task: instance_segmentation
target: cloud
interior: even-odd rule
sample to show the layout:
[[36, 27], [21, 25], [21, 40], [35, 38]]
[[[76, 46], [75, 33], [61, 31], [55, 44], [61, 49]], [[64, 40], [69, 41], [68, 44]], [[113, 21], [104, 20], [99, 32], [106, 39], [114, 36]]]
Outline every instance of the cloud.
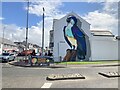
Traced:
[[[85, 0], [85, 2], [88, 2], [88, 3], [94, 3], [95, 2], [95, 3], [101, 3], [101, 2], [119, 2], [119, 0]], [[84, 0], [83, 0], [84, 1]]]
[[[43, 29], [42, 25], [42, 21], [41, 20], [38, 24], [37, 22], [37, 26], [32, 26], [29, 30], [29, 40], [30, 42], [34, 42], [40, 45], [41, 47], [42, 43], [42, 29]], [[59, 15], [52, 17], [45, 17], [45, 19], [44, 23], [45, 21], [44, 26], [44, 43], [45, 47], [48, 46], [49, 46], [49, 34], [50, 30], [54, 29], [53, 28], [53, 19], [58, 18], [56, 19], [60, 18], [59, 19], [63, 17], [64, 16], [66, 15], [62, 14], [60, 15]]]
[[118, 2], [104, 2], [106, 3], [102, 3], [104, 4], [103, 11], [105, 13], [109, 14], [113, 16], [115, 16], [115, 18], [117, 18], [118, 12]]
[[[96, 29], [100, 30], [98, 29], [105, 30], [110, 30], [113, 34], [117, 35], [118, 33], [118, 27], [117, 29], [118, 25], [117, 26], [118, 19], [117, 15], [118, 9], [117, 10], [118, 6], [117, 8], [118, 5], [117, 4], [118, 0], [104, 0], [100, 1], [96, 0], [87, 0], [87, 2], [92, 3], [99, 3], [103, 4], [103, 6], [102, 10], [98, 10], [96, 11], [90, 12], [84, 16], [82, 16], [83, 18], [91, 24], [91, 29], [95, 29], [98, 30]], [[59, 16], [62, 17], [66, 15], [62, 13], [59, 9], [60, 6], [62, 6], [62, 4], [59, 0], [58, 2], [42, 2], [36, 3], [32, 5], [31, 5], [30, 9], [30, 13], [32, 14], [36, 14], [38, 16], [42, 15], [42, 7], [45, 6], [46, 10], [46, 14], [48, 17], [60, 19]], [[48, 37], [49, 39], [49, 36], [45, 36]], [[50, 28], [52, 26], [48, 27]], [[49, 24], [51, 25], [53, 24]]]
[[[4, 30], [4, 37], [15, 42], [16, 41], [25, 41], [26, 33], [26, 28], [22, 28], [17, 26], [14, 24], [4, 25], [6, 24], [0, 24], [0, 35], [2, 38], [3, 32], [3, 28]], [[28, 29], [28, 42], [36, 44], [40, 46], [42, 46], [42, 21], [41, 21], [35, 26], [33, 26]], [[52, 30], [53, 20], [53, 17], [45, 17], [45, 23], [44, 27], [45, 25], [44, 34], [44, 43], [45, 47], [48, 46], [49, 46], [49, 31]], [[65, 15], [58, 15], [54, 17], [55, 18], [61, 18]]]
[[6, 18], [0, 17], [0, 20], [4, 20]]
[[[3, 37], [3, 28], [4, 30], [4, 38], [6, 38], [13, 41], [14, 42], [19, 41], [17, 42], [21, 41], [19, 42], [25, 41], [26, 35], [26, 29], [24, 28], [19, 27], [13, 24], [9, 25], [1, 24], [0, 27], [2, 27], [2, 29], [0, 29], [0, 36]], [[29, 31], [28, 38], [28, 42], [40, 45], [41, 44], [40, 41], [42, 41], [38, 38], [41, 36], [41, 29], [40, 31], [39, 27], [33, 26], [30, 28], [29, 27], [28, 33]]]
[[82, 17], [91, 24], [91, 29], [97, 30], [101, 30], [99, 29], [104, 30], [108, 30], [112, 32], [113, 34], [117, 35], [118, 33], [118, 23], [117, 25], [118, 21], [117, 15], [118, 11], [117, 12], [118, 8], [117, 10], [118, 6], [117, 8], [118, 4], [117, 6], [118, 3], [114, 2], [105, 2], [103, 3], [104, 7], [103, 6], [102, 10], [98, 10], [91, 12], [90, 12], [84, 16]]
[[[30, 12], [28, 13], [33, 14], [34, 14], [38, 16], [42, 16], [43, 12], [43, 6], [45, 9], [45, 13], [44, 11], [45, 15], [45, 17], [44, 21], [45, 19], [44, 23], [45, 21], [44, 28], [44, 43], [45, 47], [48, 46], [49, 46], [49, 33], [51, 29], [52, 31], [53, 23], [53, 19], [59, 19], [63, 17], [64, 16], [66, 15], [62, 13], [59, 9], [60, 6], [62, 6], [62, 4], [60, 0], [54, 1], [56, 2], [45, 0], [47, 1], [41, 2], [35, 1], [31, 3], [29, 8]], [[35, 40], [39, 41], [36, 43], [39, 43], [40, 46], [42, 42], [42, 19], [36, 26], [32, 26], [30, 29], [30, 31], [33, 31], [29, 33], [29, 39], [31, 42], [35, 42]], [[34, 34], [34, 37], [30, 35], [33, 34]], [[39, 36], [38, 33], [35, 32], [39, 32]]]
[[8, 25], [2, 24], [0, 24], [1, 29], [0, 30], [0, 35], [2, 38], [3, 34], [3, 29], [4, 31], [4, 37], [10, 40], [15, 41], [21, 41], [25, 39], [24, 35], [25, 37], [25, 28], [22, 28], [17, 26], [13, 24]]
[[46, 0], [43, 2], [41, 2], [35, 1], [30, 4], [29, 10], [30, 14], [34, 14], [38, 16], [41, 16], [43, 13], [43, 6], [45, 10], [45, 15], [48, 16], [54, 16], [61, 12], [60, 10], [59, 12], [59, 8], [62, 4], [60, 0], [58, 0], [54, 2], [52, 1], [53, 2]]

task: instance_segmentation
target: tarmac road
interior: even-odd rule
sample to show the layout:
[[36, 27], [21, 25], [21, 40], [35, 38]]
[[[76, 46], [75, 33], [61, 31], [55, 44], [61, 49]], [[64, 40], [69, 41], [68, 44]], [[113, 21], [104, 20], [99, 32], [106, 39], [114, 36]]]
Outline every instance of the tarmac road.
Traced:
[[[28, 67], [23, 67], [13, 66], [6, 63], [3, 63], [2, 70], [2, 88], [118, 88], [118, 78], [109, 78], [99, 75], [98, 72], [117, 72], [118, 70], [118, 66], [114, 66], [98, 67], [87, 66], [87, 65], [83, 67], [79, 66], [75, 66], [63, 68], [48, 68], [32, 67], [34, 68]], [[47, 81], [46, 78], [47, 76], [51, 74], [72, 74], [75, 73], [79, 73], [83, 75], [86, 79], [69, 80], [65, 80]]]

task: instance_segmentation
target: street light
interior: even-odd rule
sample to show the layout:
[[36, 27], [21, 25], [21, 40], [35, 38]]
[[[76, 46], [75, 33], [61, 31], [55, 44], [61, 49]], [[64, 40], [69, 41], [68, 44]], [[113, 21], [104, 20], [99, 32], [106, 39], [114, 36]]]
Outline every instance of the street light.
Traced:
[[[26, 21], [27, 19], [26, 26], [26, 43], [25, 46], [26, 44], [25, 49], [27, 52], [27, 48], [28, 44], [27, 46], [28, 42], [28, 24], [29, 14], [28, 16], [29, 12], [29, 0], [28, 0], [27, 5], [27, 14], [26, 19], [27, 17]], [[25, 60], [27, 60], [27, 55], [25, 55]]]
[[44, 47], [44, 12], [45, 10], [43, 6], [43, 23], [42, 36], [42, 55], [43, 57]]

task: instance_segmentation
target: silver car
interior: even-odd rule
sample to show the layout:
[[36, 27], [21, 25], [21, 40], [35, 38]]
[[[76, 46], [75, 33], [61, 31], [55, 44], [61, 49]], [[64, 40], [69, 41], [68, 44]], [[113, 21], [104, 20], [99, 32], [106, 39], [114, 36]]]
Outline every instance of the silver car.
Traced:
[[6, 53], [2, 53], [0, 56], [0, 61], [1, 59], [3, 63], [4, 61], [7, 62], [14, 60], [15, 58], [14, 54]]

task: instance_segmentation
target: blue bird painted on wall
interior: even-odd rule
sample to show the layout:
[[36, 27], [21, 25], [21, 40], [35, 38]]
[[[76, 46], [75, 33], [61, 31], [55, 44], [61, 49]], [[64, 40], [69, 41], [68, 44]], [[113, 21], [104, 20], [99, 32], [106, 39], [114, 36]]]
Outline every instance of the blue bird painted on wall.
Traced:
[[66, 41], [71, 48], [71, 49], [76, 50], [77, 50], [77, 58], [81, 60], [84, 59], [85, 59], [86, 51], [86, 46], [85, 35], [81, 30], [81, 28], [78, 28], [77, 23], [77, 18], [74, 16], [70, 16], [66, 19], [67, 25], [68, 26], [65, 26], [63, 30], [64, 34], [64, 37]]

